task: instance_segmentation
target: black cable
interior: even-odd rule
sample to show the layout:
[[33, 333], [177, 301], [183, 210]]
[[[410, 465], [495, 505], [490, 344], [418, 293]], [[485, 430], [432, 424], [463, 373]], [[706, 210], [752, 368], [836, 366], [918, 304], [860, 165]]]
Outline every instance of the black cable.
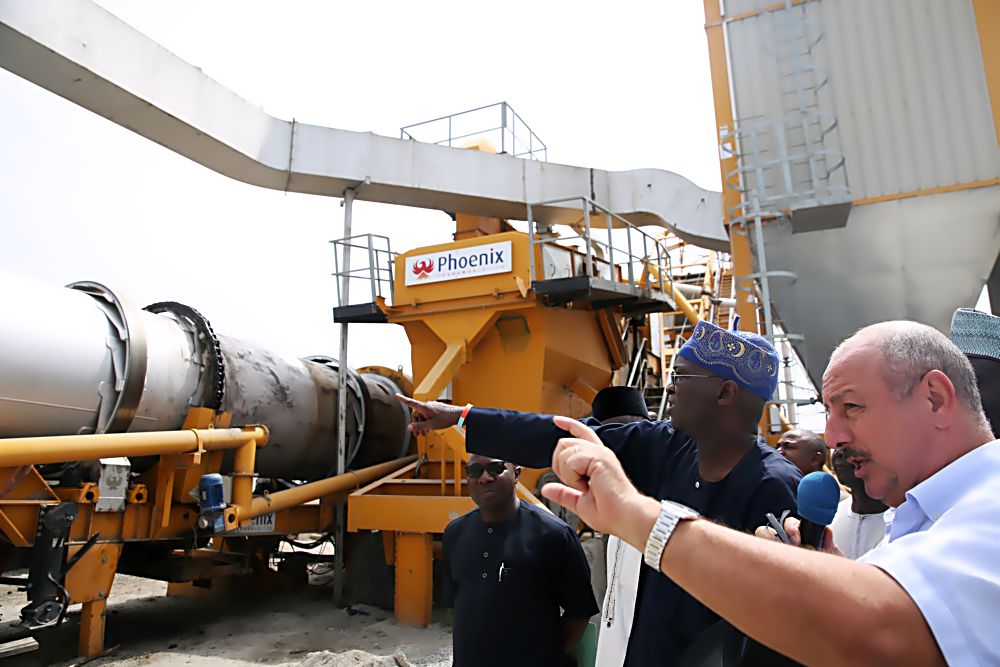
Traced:
[[57, 587], [62, 598], [62, 608], [56, 623], [57, 628], [63, 621], [68, 611], [68, 607], [70, 606], [70, 598], [67, 591], [60, 581], [56, 580], [51, 573], [47, 573], [48, 580]]
[[308, 550], [316, 547], [328, 541], [333, 541], [328, 532], [319, 539], [311, 543], [302, 543], [294, 540], [287, 536], [282, 539], [295, 548], [304, 549]]

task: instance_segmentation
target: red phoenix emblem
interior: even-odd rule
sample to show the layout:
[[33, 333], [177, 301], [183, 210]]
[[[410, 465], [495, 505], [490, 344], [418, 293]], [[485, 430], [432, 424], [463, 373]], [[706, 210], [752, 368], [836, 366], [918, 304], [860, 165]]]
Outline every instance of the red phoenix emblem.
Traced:
[[429, 259], [414, 262], [412, 269], [413, 274], [419, 279], [427, 278], [430, 273], [433, 269], [433, 262]]

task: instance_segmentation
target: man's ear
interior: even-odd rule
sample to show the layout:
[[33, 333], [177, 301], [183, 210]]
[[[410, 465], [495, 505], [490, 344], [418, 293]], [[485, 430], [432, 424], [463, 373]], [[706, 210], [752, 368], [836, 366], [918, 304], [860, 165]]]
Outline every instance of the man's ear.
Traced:
[[522, 470], [521, 466], [514, 466], [513, 470], [514, 470], [515, 481], [519, 480], [519, 476], [520, 476]]
[[925, 375], [921, 383], [925, 391], [925, 398], [928, 402], [938, 428], [945, 428], [951, 424], [957, 403], [957, 394], [953, 384], [946, 374], [938, 370], [932, 370]]
[[727, 405], [733, 403], [736, 399], [739, 389], [738, 385], [734, 382], [730, 380], [726, 380], [721, 385], [718, 392], [717, 400], [720, 405]]

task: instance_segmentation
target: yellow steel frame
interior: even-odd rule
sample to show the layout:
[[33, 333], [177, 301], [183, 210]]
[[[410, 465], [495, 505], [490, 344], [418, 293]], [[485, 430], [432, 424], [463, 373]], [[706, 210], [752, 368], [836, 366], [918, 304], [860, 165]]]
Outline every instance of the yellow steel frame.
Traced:
[[[414, 456], [259, 497], [252, 496], [256, 447], [267, 444], [267, 429], [261, 426], [229, 428], [230, 417], [205, 408], [191, 408], [182, 431], [0, 439], [0, 530], [13, 547], [32, 547], [41, 508], [71, 501], [77, 506], [77, 517], [70, 528], [66, 557], [76, 555], [90, 537], [99, 533], [101, 537], [68, 572], [65, 586], [73, 603], [83, 603], [78, 653], [88, 658], [103, 652], [105, 608], [124, 543], [171, 539], [191, 535], [195, 528], [199, 511], [191, 495], [202, 475], [220, 471], [224, 450], [234, 450], [232, 502], [223, 513], [226, 531], [234, 531], [257, 516], [275, 514], [275, 529], [269, 535], [327, 531], [333, 527], [336, 503], [344, 501], [348, 493], [415, 460]], [[96, 512], [100, 495], [98, 485], [88, 483], [78, 487], [50, 487], [36, 470], [35, 465], [119, 456], [159, 456], [157, 463], [128, 488], [125, 506], [122, 511]], [[215, 559], [223, 556], [221, 537], [216, 549], [187, 551], [186, 557]], [[202, 570], [211, 576], [212, 563]]]
[[[732, 174], [736, 174], [738, 167], [735, 146], [729, 146], [730, 150], [721, 153], [720, 164], [724, 221], [730, 233], [730, 252], [732, 256], [737, 314], [740, 318], [741, 329], [756, 332], [757, 314], [753, 290], [739, 284], [744, 281], [742, 277], [753, 273], [752, 259], [747, 229], [731, 225], [731, 211], [738, 210], [741, 202], [739, 191], [730, 180]], [[731, 134], [734, 124], [725, 42], [725, 26], [722, 15], [720, 0], [704, 0], [705, 17], [718, 139]]]
[[993, 0], [972, 0], [981, 53], [995, 131], [995, 141], [1000, 145], [1000, 4]]
[[[422, 249], [409, 254], [422, 254], [489, 243], [511, 241], [513, 271], [503, 274], [471, 277], [431, 284], [405, 285], [405, 255], [398, 259], [393, 306], [378, 302], [389, 321], [405, 327], [413, 348], [414, 399], [435, 400], [451, 385], [454, 401], [540, 411], [585, 414], [595, 391], [610, 384], [612, 371], [626, 362], [619, 324], [608, 312], [547, 308], [530, 292], [529, 245], [525, 233], [504, 232], [479, 238], [469, 235], [450, 244]], [[387, 562], [395, 565], [395, 613], [398, 621], [415, 624], [430, 623], [432, 584], [429, 575], [434, 555], [433, 535], [442, 533], [448, 522], [475, 508], [467, 493], [464, 467], [467, 457], [464, 433], [456, 427], [418, 437], [418, 461], [357, 491], [348, 498], [348, 531], [377, 530], [384, 535]], [[543, 470], [524, 470], [517, 491], [521, 499], [541, 505], [531, 492]], [[536, 261], [541, 265], [541, 251], [536, 248]], [[574, 346], [561, 344], [572, 337]]]

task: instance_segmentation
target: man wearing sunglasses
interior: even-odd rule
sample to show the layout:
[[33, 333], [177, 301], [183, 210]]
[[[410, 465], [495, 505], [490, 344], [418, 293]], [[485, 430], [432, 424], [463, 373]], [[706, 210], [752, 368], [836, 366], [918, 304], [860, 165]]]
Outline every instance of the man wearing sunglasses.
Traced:
[[[667, 390], [669, 420], [602, 425], [594, 419], [584, 420], [618, 459], [630, 479], [647, 496], [681, 503], [718, 522], [748, 533], [765, 523], [765, 514], [795, 510], [797, 485], [801, 475], [796, 467], [757, 437], [758, 425], [765, 403], [775, 392], [780, 360], [771, 342], [752, 333], [726, 330], [705, 321], [699, 323], [679, 353]], [[626, 667], [677, 663], [694, 640], [719, 620], [718, 616], [671, 581], [645, 565], [641, 569], [636, 607], [625, 659]], [[467, 411], [467, 450], [542, 469], [550, 464], [557, 442], [568, 434], [555, 425], [551, 416], [475, 407]], [[464, 408], [437, 402], [425, 403], [398, 397], [412, 408], [411, 431], [418, 435], [457, 424]]]
[[599, 610], [591, 588], [589, 567], [576, 534], [562, 520], [515, 497], [520, 468], [503, 460], [472, 454], [466, 467], [469, 494], [478, 508], [448, 524], [443, 535], [443, 566], [446, 601], [454, 608], [453, 635], [454, 667], [528, 666], [557, 667], [567, 661], [566, 653], [578, 642], [589, 618]]

